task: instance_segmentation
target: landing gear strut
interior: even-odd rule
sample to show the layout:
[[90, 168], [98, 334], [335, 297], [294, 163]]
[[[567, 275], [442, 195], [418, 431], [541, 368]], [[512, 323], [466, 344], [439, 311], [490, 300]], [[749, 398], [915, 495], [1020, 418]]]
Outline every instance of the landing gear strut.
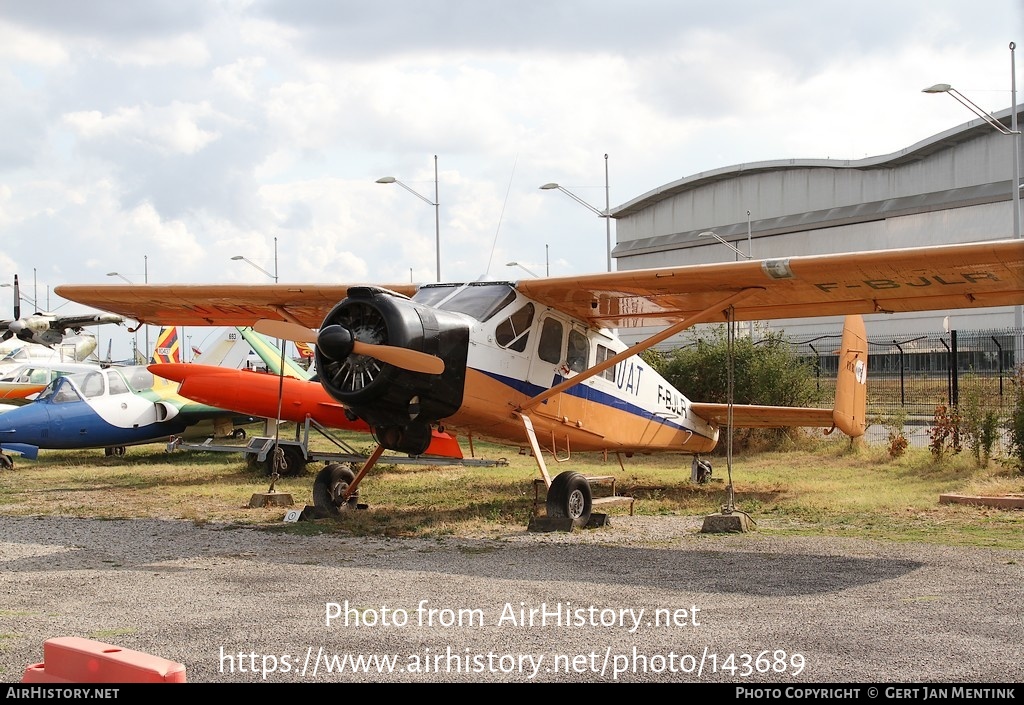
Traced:
[[711, 480], [712, 472], [712, 467], [710, 462], [700, 460], [698, 456], [694, 456], [691, 467], [691, 481], [697, 484], [706, 484]]

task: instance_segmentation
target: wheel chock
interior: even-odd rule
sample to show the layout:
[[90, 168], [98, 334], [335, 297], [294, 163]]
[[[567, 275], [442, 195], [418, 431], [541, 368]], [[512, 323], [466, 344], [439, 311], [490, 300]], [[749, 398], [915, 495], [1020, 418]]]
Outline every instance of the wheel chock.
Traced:
[[182, 664], [148, 654], [80, 637], [60, 637], [44, 641], [44, 662], [28, 666], [24, 673], [22, 683], [186, 683], [186, 667]]

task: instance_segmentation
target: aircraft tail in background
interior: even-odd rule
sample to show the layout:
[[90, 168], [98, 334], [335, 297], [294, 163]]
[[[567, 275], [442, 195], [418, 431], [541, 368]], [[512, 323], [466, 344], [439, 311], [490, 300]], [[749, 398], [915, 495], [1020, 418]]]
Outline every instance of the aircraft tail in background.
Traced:
[[152, 358], [152, 362], [159, 363], [168, 363], [181, 362], [181, 351], [179, 335], [176, 327], [170, 327], [164, 326], [160, 331], [157, 337], [154, 348]]

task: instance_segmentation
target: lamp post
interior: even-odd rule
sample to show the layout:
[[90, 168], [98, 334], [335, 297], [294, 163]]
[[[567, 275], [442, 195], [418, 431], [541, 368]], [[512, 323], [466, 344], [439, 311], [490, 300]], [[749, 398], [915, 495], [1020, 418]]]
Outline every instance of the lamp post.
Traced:
[[532, 276], [536, 278], [541, 278], [537, 274], [525, 266], [521, 264], [516, 261], [507, 262], [506, 266], [511, 267], [517, 267], [524, 270]]
[[[1021, 132], [1018, 128], [1015, 79], [1015, 42], [1010, 42], [1009, 47], [1011, 59], [1011, 127], [1008, 128], [949, 84], [939, 83], [921, 90], [925, 93], [946, 93], [973, 112], [999, 133], [1010, 136], [1013, 140], [1011, 196], [1013, 215], [1013, 231], [1015, 239], [1021, 239], [1021, 222], [1020, 199], [1021, 184], [1020, 177], [1020, 136]], [[1018, 331], [1024, 327], [1024, 306], [1014, 306], [1014, 326]]]
[[437, 155], [434, 155], [435, 187], [435, 198], [432, 202], [426, 197], [414, 190], [404, 183], [394, 177], [388, 176], [377, 179], [375, 183], [388, 184], [395, 183], [435, 208], [435, 239], [436, 261], [436, 281], [441, 282], [441, 261], [440, 246], [439, 223], [439, 196]]
[[[738, 261], [741, 255], [748, 260], [752, 259], [750, 238], [750, 223], [749, 218], [751, 212], [747, 211], [748, 219], [748, 253], [744, 253], [740, 250], [713, 231], [708, 230], [698, 233], [698, 238], [711, 237], [735, 252], [735, 260]], [[754, 331], [754, 320], [748, 321], [748, 332], [751, 341], [753, 341]]]
[[242, 255], [236, 255], [231, 257], [230, 259], [236, 261], [243, 261], [266, 275], [274, 280], [275, 284], [278, 283], [278, 266], [277, 243], [277, 239], [275, 236], [274, 241], [274, 273], [270, 273], [265, 269]]
[[[144, 324], [145, 342], [145, 355], [148, 357], [151, 353], [149, 345], [149, 326]], [[131, 280], [118, 272], [115, 271], [105, 274], [109, 277], [118, 277], [130, 284], [135, 284]], [[148, 284], [148, 255], [144, 255], [144, 283]]]
[[[736, 256], [736, 261], [738, 261], [740, 256], [742, 256], [746, 259], [752, 259], [752, 255], [748, 253], [744, 253], [740, 250], [713, 231], [708, 230], [698, 233], [699, 238], [711, 236], [722, 244], [735, 252]], [[748, 230], [748, 250], [750, 246], [749, 235], [749, 227]]]
[[610, 222], [611, 218], [610, 213], [610, 194], [608, 172], [608, 154], [604, 154], [605, 166], [605, 178], [606, 206], [603, 211], [593, 206], [557, 183], [548, 183], [538, 187], [543, 190], [559, 190], [600, 217], [606, 218], [606, 257], [607, 271], [612, 271], [611, 260], [612, 245], [611, 241]]

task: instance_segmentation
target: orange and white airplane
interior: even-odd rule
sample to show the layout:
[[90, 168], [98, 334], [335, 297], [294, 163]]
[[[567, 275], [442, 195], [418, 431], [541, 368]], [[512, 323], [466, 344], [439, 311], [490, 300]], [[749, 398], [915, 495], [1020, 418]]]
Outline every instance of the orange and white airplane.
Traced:
[[[54, 290], [62, 297], [151, 324], [254, 326], [264, 334], [315, 343], [316, 368], [325, 391], [369, 425], [379, 446], [357, 475], [318, 476], [313, 493], [317, 506], [337, 512], [385, 449], [420, 455], [430, 442], [432, 429], [441, 428], [531, 447], [547, 486], [548, 516], [571, 518], [576, 525], [586, 524], [592, 508], [589, 483], [581, 474], [568, 470], [551, 479], [542, 451], [564, 459], [574, 451], [679, 452], [698, 456], [715, 448], [721, 427], [730, 419], [734, 427], [816, 426], [839, 429], [854, 438], [865, 433], [867, 342], [860, 315], [1024, 304], [1024, 241], [1002, 240], [968, 244], [709, 264], [506, 282], [375, 286], [350, 284], [196, 285], [62, 285]], [[846, 315], [834, 410], [699, 403], [671, 386], [639, 357], [639, 353], [698, 323]], [[629, 347], [610, 331], [628, 327], [661, 328], [641, 342]]]

